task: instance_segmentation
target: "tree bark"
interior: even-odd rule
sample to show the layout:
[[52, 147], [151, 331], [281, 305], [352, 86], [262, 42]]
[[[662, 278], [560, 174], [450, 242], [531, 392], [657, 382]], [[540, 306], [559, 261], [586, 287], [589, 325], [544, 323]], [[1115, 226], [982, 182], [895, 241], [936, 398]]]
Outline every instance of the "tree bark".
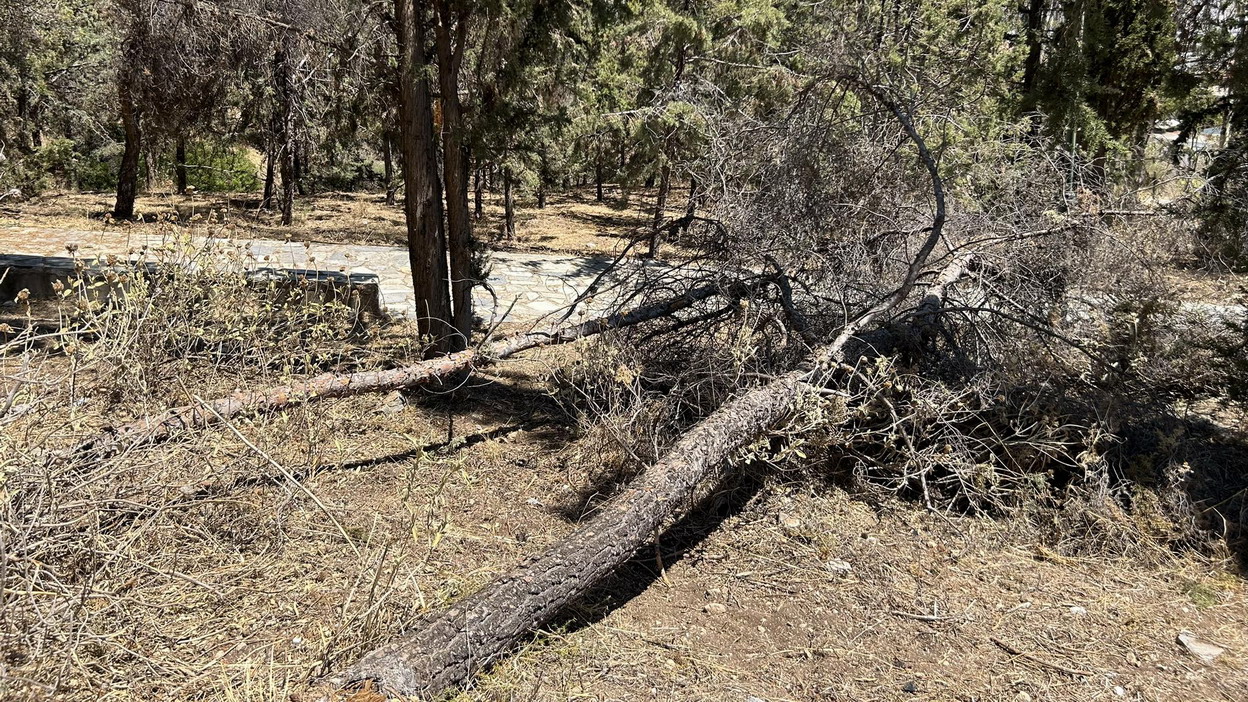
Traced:
[[456, 334], [450, 341], [450, 350], [463, 349], [471, 338], [473, 314], [472, 291], [477, 282], [473, 264], [474, 245], [468, 199], [470, 165], [461, 100], [459, 94], [459, 77], [469, 30], [470, 3], [464, 3], [454, 8], [449, 0], [439, 0], [436, 5], [440, 21], [435, 23], [435, 35], [442, 109], [443, 174], [447, 216], [447, 239], [450, 261], [452, 320]]
[[483, 186], [482, 169], [480, 165], [474, 169], [473, 183], [474, 189], [474, 218], [479, 221], [483, 215]]
[[390, 132], [388, 130], [383, 133], [383, 163], [384, 171], [385, 203], [388, 207], [395, 204], [397, 186], [394, 177], [393, 152], [393, 144]]
[[594, 175], [595, 183], [595, 201], [601, 203], [604, 199], [604, 170], [602, 161], [603, 157], [601, 144], [599, 144], [597, 150], [595, 161]]
[[[136, 102], [133, 90], [136, 77], [132, 66], [128, 65], [118, 75], [119, 102], [125, 140], [123, 153], [118, 175], [118, 182], [113, 217], [118, 220], [128, 220], [134, 217], [134, 207], [138, 189], [142, 146], [142, 109]], [[127, 49], [123, 51], [123, 60], [129, 64], [129, 45], [132, 40], [128, 40]]]
[[516, 231], [515, 226], [515, 213], [511, 171], [509, 167], [504, 166], [502, 175], [504, 192], [504, 237], [508, 240], [514, 239]]
[[597, 515], [551, 549], [420, 624], [413, 636], [397, 639], [369, 653], [346, 671], [342, 681], [376, 680], [384, 692], [395, 695], [433, 697], [465, 681], [480, 668], [510, 650], [521, 637], [546, 622], [629, 559], [675, 516], [684, 511], [700, 485], [716, 483], [729, 473], [727, 459], [740, 447], [754, 440], [761, 429], [775, 423], [788, 412], [803, 387], [800, 374], [793, 373], [727, 403], [690, 431], [659, 461], [633, 482], [625, 493], [604, 506]]
[[176, 191], [179, 194], [185, 194], [187, 187], [186, 138], [180, 135], [177, 139], [175, 147], [175, 169]]
[[293, 72], [292, 57], [289, 45], [291, 41], [290, 32], [283, 30], [275, 55], [275, 77], [278, 102], [278, 140], [276, 153], [282, 185], [280, 205], [282, 226], [290, 226], [293, 221], [293, 202], [296, 190], [295, 180], [296, 176], [293, 92]]
[[304, 178], [306, 171], [306, 164], [304, 150], [304, 142], [296, 137], [293, 141], [293, 146], [292, 151], [293, 157], [292, 161], [293, 165], [293, 180], [297, 194], [302, 197], [306, 195], [304, 182]]
[[565, 344], [610, 330], [631, 326], [674, 314], [714, 295], [737, 295], [742, 289], [707, 285], [663, 301], [580, 323], [563, 326], [552, 324], [548, 329], [517, 334], [488, 344], [479, 349], [469, 349], [396, 369], [345, 374], [327, 373], [281, 387], [241, 392], [195, 405], [177, 407], [111, 429], [78, 444], [66, 456], [84, 456], [99, 460], [136, 447], [161, 442], [181, 431], [208, 426], [244, 413], [266, 413], [332, 398], [412, 388], [466, 370], [488, 366], [524, 351], [540, 347]]
[[656, 257], [661, 243], [661, 229], [666, 210], [667, 200], [670, 188], [671, 167], [666, 163], [661, 167], [660, 179], [655, 208], [653, 216], [652, 229], [647, 257], [652, 258]]
[[1036, 93], [1038, 78], [1042, 62], [1044, 19], [1046, 7], [1046, 0], [1029, 0], [1027, 12], [1026, 37], [1028, 52], [1025, 60], [1021, 88], [1022, 100], [1021, 107], [1026, 112], [1030, 112], [1036, 109]]
[[275, 172], [276, 148], [273, 142], [273, 138], [269, 137], [266, 152], [266, 169], [264, 185], [260, 208], [266, 210], [271, 209], [275, 193]]
[[399, 104], [402, 163], [405, 185], [404, 206], [408, 235], [408, 247], [420, 334], [431, 341], [431, 354], [448, 350], [455, 333], [450, 296], [450, 284], [433, 119], [430, 89], [425, 59], [425, 39], [428, 30], [425, 3], [414, 0], [396, 0], [396, 30], [399, 49]]

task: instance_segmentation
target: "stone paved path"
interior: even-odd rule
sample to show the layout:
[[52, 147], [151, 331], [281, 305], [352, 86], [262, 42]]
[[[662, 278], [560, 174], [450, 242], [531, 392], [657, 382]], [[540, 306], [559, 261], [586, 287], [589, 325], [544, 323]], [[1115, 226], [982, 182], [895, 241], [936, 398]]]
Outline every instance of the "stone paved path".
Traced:
[[[477, 314], [486, 321], [510, 309], [509, 321], [532, 321], [570, 305], [611, 264], [613, 257], [493, 252], [489, 283], [499, 298], [497, 311], [490, 293], [478, 287], [473, 294]], [[305, 269], [375, 274], [379, 278], [382, 309], [393, 316], [411, 316], [415, 312], [407, 251], [405, 247], [289, 242], [260, 239], [241, 241], [196, 238], [188, 246], [203, 247], [210, 241], [217, 245], [236, 246], [259, 267]], [[137, 233], [117, 228], [94, 231], [22, 226], [0, 226], [0, 253], [64, 257], [70, 255], [91, 259], [111, 254], [123, 257], [137, 253], [145, 247], [151, 249], [170, 248], [179, 244], [162, 234]], [[606, 277], [602, 286], [613, 290], [598, 295], [585, 306], [588, 312], [595, 314], [612, 309], [620, 294], [632, 289], [630, 282], [649, 271], [662, 272], [663, 264], [630, 259]]]

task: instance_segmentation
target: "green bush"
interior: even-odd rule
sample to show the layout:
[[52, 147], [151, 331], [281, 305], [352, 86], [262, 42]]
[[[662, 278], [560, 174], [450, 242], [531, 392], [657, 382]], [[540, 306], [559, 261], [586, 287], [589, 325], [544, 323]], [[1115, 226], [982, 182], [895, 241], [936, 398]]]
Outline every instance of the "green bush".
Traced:
[[[261, 182], [257, 174], [255, 165], [250, 161], [244, 148], [234, 145], [229, 145], [204, 141], [195, 141], [188, 145], [186, 158], [187, 162], [187, 183], [198, 191], [209, 192], [248, 192], [258, 190], [261, 186]], [[174, 167], [170, 164], [170, 173]]]

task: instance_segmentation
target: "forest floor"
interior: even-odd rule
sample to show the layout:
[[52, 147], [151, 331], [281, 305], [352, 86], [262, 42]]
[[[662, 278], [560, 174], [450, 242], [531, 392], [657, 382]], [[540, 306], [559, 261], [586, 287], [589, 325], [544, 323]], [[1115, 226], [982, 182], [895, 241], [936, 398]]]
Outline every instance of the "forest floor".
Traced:
[[[51, 699], [44, 685], [57, 682], [59, 700], [201, 699], [256, 702], [315, 699], [313, 681], [438, 608], [557, 542], [632, 476], [640, 465], [628, 442], [604, 427], [582, 427], [564, 406], [559, 378], [578, 356], [567, 347], [531, 352], [456, 389], [344, 399], [189, 434], [167, 445], [135, 451], [89, 475], [64, 506], [67, 520], [88, 526], [84, 537], [53, 531], [65, 563], [5, 558], [5, 603], [29, 605], [39, 618], [3, 618], [0, 641], [39, 640], [39, 647], [12, 646], [0, 659], [0, 699]], [[1248, 584], [1224, 544], [1177, 548], [1168, 536], [1176, 529], [1138, 493], [1131, 513], [1090, 497], [989, 518], [932, 512], [915, 503], [856, 492], [835, 465], [790, 472], [753, 470], [700, 506], [612, 579], [459, 695], [462, 700], [1015, 700], [1248, 700]], [[51, 355], [34, 364], [13, 355], [0, 357], [0, 398], [24, 382], [18, 401], [38, 409], [7, 420], [0, 434], [0, 471], [14, 471], [28, 457], [132, 416], [243, 387], [276, 385], [289, 369], [248, 370], [200, 356], [168, 360], [145, 348], [125, 348], [119, 358]], [[599, 205], [551, 200], [550, 215], [578, 232], [528, 244], [618, 246], [631, 221], [647, 221], [641, 208], [600, 230], [566, 213]], [[349, 231], [315, 223], [356, 218], [372, 224], [402, 213], [354, 196], [305, 201], [303, 232]], [[410, 353], [411, 330], [400, 322], [336, 357], [343, 367], [386, 365]], [[22, 212], [23, 225], [78, 227], [108, 201], [103, 196], [65, 196]], [[1248, 451], [1243, 412], [1216, 412], [1223, 470], [1239, 470]], [[72, 573], [83, 553], [97, 560], [91, 579], [51, 578], [48, 573]], [[1206, 662], [1179, 640], [1189, 635], [1221, 652]], [[337, 201], [339, 220], [314, 218]]]
[[[402, 203], [387, 206], [383, 193], [327, 193], [295, 199], [293, 226], [281, 227], [278, 213], [260, 210], [256, 194], [232, 195], [210, 193], [183, 195], [147, 194], [136, 201], [136, 212], [152, 227], [161, 220], [221, 222], [224, 218], [247, 229], [250, 237], [341, 244], [406, 245], [406, 233]], [[632, 241], [644, 238], [652, 220], [655, 194], [653, 189], [622, 190], [608, 186], [602, 203], [595, 201], [592, 187], [551, 194], [545, 208], [539, 210], [531, 199], [517, 199], [516, 237], [509, 241], [502, 235], [503, 211], [501, 195], [485, 193], [481, 218], [475, 222], [475, 232], [494, 249], [525, 252], [552, 252], [584, 255], [617, 253]], [[113, 195], [105, 193], [54, 193], [0, 210], [0, 223], [15, 222], [27, 226], [45, 226], [79, 230], [99, 229], [113, 205]], [[674, 204], [668, 216], [676, 216], [682, 202]], [[633, 253], [644, 253], [645, 246], [637, 246]], [[131, 225], [141, 230], [144, 224]]]
[[[1061, 510], [1040, 507], [997, 519], [931, 513], [915, 503], [851, 494], [838, 480], [802, 473], [751, 473], [704, 503], [625, 569], [460, 695], [463, 700], [1248, 700], [1248, 586], [1225, 555], [1169, 548], [1153, 538], [1166, 528], [1107, 506]], [[403, 398], [353, 398], [213, 430], [127, 456], [125, 476], [107, 475], [99, 503], [106, 527], [92, 537], [107, 560], [65, 636], [35, 659], [10, 650], [0, 689], [4, 699], [45, 699], [20, 679], [60, 677], [65, 699], [311, 700], [309, 679], [341, 666], [426, 612], [471, 591], [567, 534], [638, 469], [624, 446], [605, 430], [580, 430], [552, 399], [546, 378], [573, 357], [566, 349], [542, 352], [480, 377], [451, 396], [425, 392]], [[66, 403], [76, 432], [119, 414], [98, 372], [78, 374], [80, 404]], [[228, 389], [238, 378], [181, 373], [184, 389], [205, 397]], [[51, 413], [30, 415], [5, 429], [11, 437], [46, 435]], [[1178, 640], [1184, 631], [1225, 651], [1204, 663]], [[52, 606], [40, 626], [63, 627]], [[56, 603], [55, 586], [44, 585], [40, 602]], [[15, 587], [9, 601], [32, 596]]]

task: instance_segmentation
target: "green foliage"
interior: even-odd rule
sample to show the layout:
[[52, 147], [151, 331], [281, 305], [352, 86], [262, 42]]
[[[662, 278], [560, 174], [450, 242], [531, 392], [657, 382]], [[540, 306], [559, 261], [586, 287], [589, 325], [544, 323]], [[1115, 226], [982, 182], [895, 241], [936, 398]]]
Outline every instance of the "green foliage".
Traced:
[[239, 145], [229, 145], [207, 141], [195, 141], [187, 145], [187, 183], [202, 192], [249, 192], [258, 190], [262, 184], [257, 174], [256, 166], [249, 158], [246, 150]]
[[1047, 116], [1049, 132], [1061, 143], [1076, 142], [1079, 149], [1102, 157], [1111, 149], [1140, 148], [1154, 121], [1160, 118], [1177, 82], [1178, 49], [1172, 4], [1166, 0], [1075, 0], [1062, 4], [1061, 19], [1044, 63], [1036, 94], [1024, 97], [1024, 105], [1033, 105]]

